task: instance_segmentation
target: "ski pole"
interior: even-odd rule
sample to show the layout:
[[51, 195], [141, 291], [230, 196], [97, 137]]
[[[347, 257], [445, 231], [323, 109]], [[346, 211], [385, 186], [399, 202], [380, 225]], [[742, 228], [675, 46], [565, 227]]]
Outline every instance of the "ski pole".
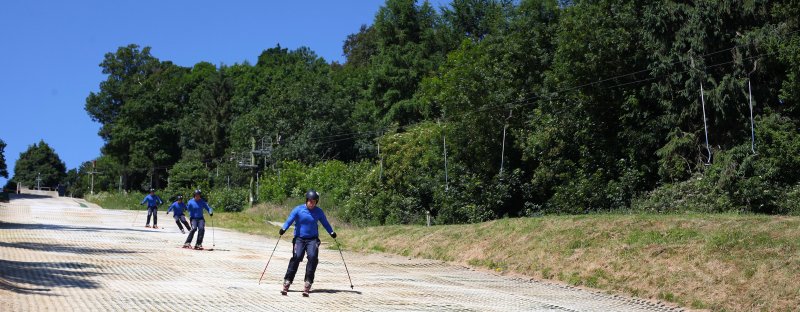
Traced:
[[135, 226], [135, 223], [138, 218], [138, 213], [139, 215], [138, 211], [135, 210], [135, 217], [132, 223], [132, 226]]
[[212, 247], [215, 247], [215, 232], [214, 228], [213, 215], [211, 215], [212, 231]]
[[265, 273], [273, 255], [282, 237], [282, 235], [280, 235], [278, 240], [277, 240], [274, 248], [269, 258], [264, 270], [261, 275], [260, 279], [259, 280], [259, 286], [261, 282]]
[[336, 242], [337, 248], [338, 249], [347, 273], [350, 284], [351, 289], [353, 289], [354, 285], [353, 287], [352, 281], [350, 276], [349, 271], [347, 268], [345, 260], [344, 260], [342, 252], [339, 244], [335, 237], [334, 240]]

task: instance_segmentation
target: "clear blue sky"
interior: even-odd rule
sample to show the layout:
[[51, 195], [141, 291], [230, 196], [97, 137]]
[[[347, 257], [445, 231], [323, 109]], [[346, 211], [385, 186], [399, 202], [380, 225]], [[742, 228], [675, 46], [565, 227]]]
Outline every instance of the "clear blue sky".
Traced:
[[[97, 134], [99, 124], [92, 122], [84, 110], [86, 96], [92, 91], [97, 91], [99, 83], [105, 79], [98, 65], [106, 53], [131, 43], [152, 47], [152, 54], [162, 60], [170, 60], [181, 66], [190, 66], [201, 61], [230, 64], [248, 61], [254, 63], [261, 51], [279, 44], [290, 49], [307, 46], [329, 61], [343, 61], [342, 44], [347, 35], [358, 31], [361, 24], [370, 24], [384, 0], [344, 1], [307, 0], [302, 1], [36, 1], [4, 0], [0, 6], [0, 138], [6, 142], [5, 157], [12, 176], [15, 160], [28, 146], [41, 140], [51, 145], [70, 169], [98, 156], [103, 142]], [[0, 178], [0, 188], [7, 182]]]

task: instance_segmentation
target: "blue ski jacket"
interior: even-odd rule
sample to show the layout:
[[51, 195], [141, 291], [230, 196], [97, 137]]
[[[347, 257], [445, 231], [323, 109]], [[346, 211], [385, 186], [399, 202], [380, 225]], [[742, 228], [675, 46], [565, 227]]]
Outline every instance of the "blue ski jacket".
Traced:
[[195, 219], [203, 219], [203, 208], [210, 214], [214, 213], [212, 209], [205, 200], [201, 199], [198, 202], [194, 199], [190, 199], [187, 205], [187, 209], [189, 212], [190, 218]]
[[148, 207], [156, 207], [160, 204], [164, 204], [160, 197], [156, 195], [147, 195], [142, 201], [139, 205], [146, 203]]
[[174, 215], [177, 216], [184, 215], [184, 213], [187, 208], [186, 204], [181, 202], [175, 201], [169, 208], [167, 211], [168, 214], [170, 211], [174, 211]]
[[294, 235], [295, 237], [306, 238], [315, 238], [319, 236], [318, 231], [318, 226], [317, 222], [320, 222], [329, 234], [334, 232], [325, 215], [321, 208], [317, 207], [313, 209], [308, 209], [304, 203], [294, 208], [290, 214], [282, 228], [285, 230], [289, 228], [293, 223], [295, 224]]

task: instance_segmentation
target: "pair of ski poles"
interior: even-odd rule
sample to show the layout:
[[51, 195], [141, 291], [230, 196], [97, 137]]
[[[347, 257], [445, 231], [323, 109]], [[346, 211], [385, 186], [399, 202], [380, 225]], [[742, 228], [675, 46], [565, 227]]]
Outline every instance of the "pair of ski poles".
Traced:
[[[349, 279], [351, 289], [355, 288], [354, 287], [352, 283], [352, 280], [350, 276], [349, 271], [346, 265], [346, 263], [343, 257], [343, 254], [341, 250], [340, 245], [336, 239], [335, 237], [334, 240], [339, 251], [348, 276], [348, 281]], [[259, 286], [261, 282], [273, 255], [282, 237], [282, 235], [280, 235], [278, 240], [277, 240], [274, 248], [263, 271], [259, 280]]]

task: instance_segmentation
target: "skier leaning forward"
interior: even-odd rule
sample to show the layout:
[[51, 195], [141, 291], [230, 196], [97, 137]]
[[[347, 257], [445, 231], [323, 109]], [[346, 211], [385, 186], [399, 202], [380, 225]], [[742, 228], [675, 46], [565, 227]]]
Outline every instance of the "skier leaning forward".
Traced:
[[145, 227], [150, 228], [150, 219], [152, 215], [153, 221], [153, 228], [158, 228], [157, 223], [157, 206], [164, 203], [163, 202], [160, 197], [155, 194], [155, 189], [151, 188], [148, 195], [143, 199], [140, 205], [147, 203], [148, 209], [147, 219]]
[[293, 256], [290, 261], [284, 279], [282, 294], [286, 295], [294, 279], [303, 256], [306, 252], [308, 261], [305, 274], [303, 296], [308, 296], [313, 283], [316, 269], [318, 262], [318, 250], [321, 243], [319, 239], [318, 228], [318, 222], [322, 223], [323, 226], [332, 237], [336, 239], [336, 234], [333, 230], [321, 208], [316, 206], [319, 200], [319, 194], [313, 190], [309, 190], [306, 194], [306, 203], [295, 207], [290, 214], [285, 223], [279, 231], [279, 235], [283, 235], [288, 228], [294, 223]]
[[182, 226], [185, 225], [186, 229], [191, 231], [191, 226], [186, 220], [184, 213], [187, 208], [186, 204], [183, 201], [183, 195], [177, 195], [176, 200], [168, 209], [166, 213], [168, 215], [170, 211], [173, 211], [173, 217], [180, 230], [182, 234], [186, 234]]
[[183, 248], [191, 248], [191, 241], [193, 240], [195, 232], [199, 231], [197, 240], [194, 249], [203, 249], [202, 244], [205, 231], [205, 221], [203, 215], [204, 208], [213, 218], [213, 210], [202, 198], [202, 192], [199, 190], [195, 190], [193, 194], [194, 198], [190, 200], [187, 205], [187, 209], [189, 212], [191, 225], [191, 229], [185, 242]]

